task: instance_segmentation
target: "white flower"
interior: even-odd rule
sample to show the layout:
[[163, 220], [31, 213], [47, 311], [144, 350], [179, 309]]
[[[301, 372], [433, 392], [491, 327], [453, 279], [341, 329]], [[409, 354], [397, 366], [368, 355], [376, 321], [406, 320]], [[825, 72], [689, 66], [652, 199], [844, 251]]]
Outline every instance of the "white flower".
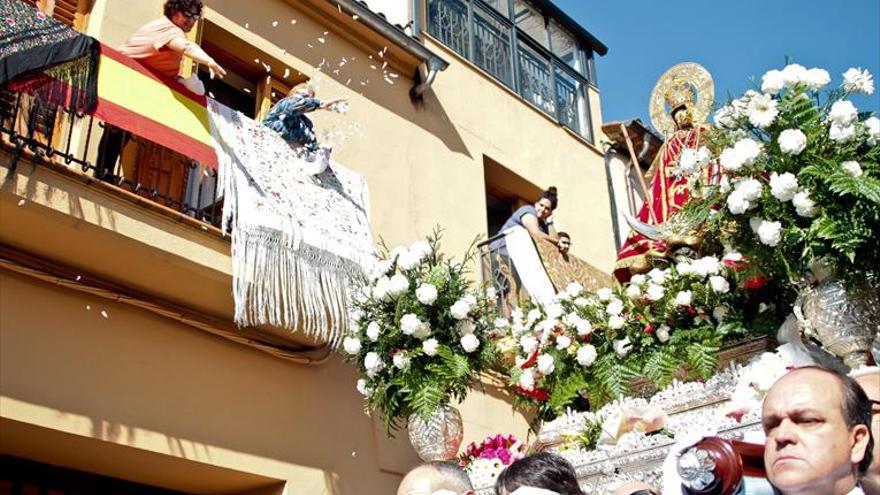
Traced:
[[391, 296], [395, 297], [400, 295], [406, 292], [410, 288], [410, 283], [407, 277], [401, 274], [394, 274], [390, 279], [388, 292]]
[[613, 294], [612, 289], [606, 287], [606, 288], [599, 289], [596, 293], [596, 294], [601, 301], [607, 301], [611, 298]]
[[753, 206], [750, 201], [746, 200], [741, 191], [735, 190], [729, 194], [726, 200], [728, 209], [732, 214], [739, 215], [749, 210]]
[[406, 335], [413, 335], [419, 327], [423, 325], [423, 323], [418, 317], [418, 316], [412, 313], [407, 313], [402, 316], [400, 322], [402, 333]]
[[739, 170], [743, 164], [739, 156], [733, 148], [726, 148], [721, 152], [719, 160], [721, 165], [724, 170], [734, 172]]
[[777, 107], [778, 104], [771, 95], [761, 94], [750, 99], [748, 110], [748, 120], [755, 126], [764, 129], [771, 125], [779, 113]]
[[692, 148], [685, 148], [680, 154], [677, 166], [678, 170], [681, 175], [688, 176], [700, 169], [699, 165], [697, 151]]
[[407, 351], [398, 351], [392, 356], [392, 361], [395, 367], [402, 370], [409, 364], [410, 360]]
[[388, 255], [388, 259], [392, 261], [396, 260], [400, 255], [408, 252], [408, 249], [404, 246], [397, 246], [389, 251]]
[[652, 283], [647, 286], [646, 292], [647, 298], [651, 301], [657, 301], [663, 298], [665, 291], [664, 287], [657, 284]]
[[425, 305], [429, 305], [433, 304], [436, 300], [438, 296], [438, 292], [435, 286], [431, 284], [427, 283], [423, 283], [416, 291], [416, 296], [419, 301], [420, 302]]
[[576, 357], [577, 362], [582, 366], [587, 367], [593, 364], [597, 356], [597, 352], [594, 346], [589, 344], [585, 344], [579, 348]]
[[472, 308], [477, 304], [477, 300], [475, 296], [472, 294], [465, 294], [461, 299], [467, 303], [470, 308]]
[[624, 305], [622, 301], [616, 298], [609, 302], [609, 303], [606, 307], [606, 313], [610, 315], [618, 315], [624, 310]]
[[746, 116], [748, 109], [749, 104], [751, 99], [762, 94], [752, 90], [748, 90], [738, 99], [731, 102], [731, 105], [734, 111], [734, 113], [737, 119], [741, 118]]
[[[493, 323], [494, 328], [501, 330], [508, 328], [510, 325], [509, 321], [505, 318], [501, 317], [496, 317]], [[471, 331], [467, 333], [474, 333]], [[472, 321], [470, 325], [473, 325]], [[470, 322], [470, 320], [467, 321]], [[464, 323], [466, 322], [461, 322]]]
[[525, 335], [520, 338], [520, 345], [522, 349], [524, 354], [530, 355], [536, 350], [538, 346], [538, 342], [536, 338], [530, 335]]
[[425, 241], [416, 241], [410, 246], [409, 250], [412, 255], [419, 261], [430, 255], [432, 250], [430, 244]]
[[862, 169], [860, 165], [857, 161], [845, 161], [841, 163], [841, 167], [855, 177], [860, 177], [863, 173]]
[[757, 230], [758, 237], [763, 244], [773, 247], [777, 245], [781, 240], [781, 223], [777, 221], [773, 221], [761, 220]]
[[762, 77], [761, 92], [773, 95], [778, 94], [785, 86], [785, 82], [782, 71], [774, 69], [766, 72]]
[[589, 302], [586, 298], [582, 297], [577, 297], [573, 302], [573, 304], [577, 307], [581, 308], [586, 306]]
[[381, 277], [387, 274], [391, 268], [393, 263], [391, 259], [387, 259], [376, 262], [373, 273], [373, 280], [377, 280]]
[[621, 357], [625, 356], [631, 351], [632, 345], [628, 337], [626, 337], [623, 339], [613, 341], [613, 348], [616, 353]]
[[723, 128], [730, 129], [734, 129], [737, 125], [736, 118], [737, 120], [736, 110], [731, 106], [724, 106], [715, 112], [714, 117], [714, 122]]
[[412, 335], [414, 337], [418, 339], [423, 340], [428, 337], [431, 333], [431, 328], [429, 322], [424, 322], [416, 328]]
[[795, 207], [797, 214], [803, 217], [808, 218], [815, 216], [815, 203], [810, 199], [808, 190], [804, 190], [795, 194], [792, 200], [792, 202]]
[[536, 308], [532, 308], [527, 315], [527, 323], [530, 325], [542, 317], [542, 314], [540, 310]]
[[414, 268], [419, 264], [420, 260], [415, 254], [409, 251], [404, 251], [399, 254], [397, 261], [399, 268], [403, 270], [410, 270]]
[[723, 294], [729, 292], [730, 287], [728, 282], [725, 278], [721, 276], [716, 275], [709, 278], [709, 283], [711, 287], [715, 292]]
[[757, 142], [750, 138], [745, 138], [736, 142], [733, 149], [741, 161], [742, 165], [747, 166], [751, 165], [755, 163], [762, 150], [762, 146]]
[[343, 347], [346, 353], [351, 355], [355, 355], [359, 353], [362, 347], [360, 339], [353, 337], [346, 337], [343, 341]]
[[789, 155], [798, 155], [806, 148], [806, 136], [800, 129], [787, 129], [781, 132], [777, 140], [778, 143], [782, 152]]
[[450, 308], [450, 312], [453, 317], [458, 320], [462, 320], [468, 317], [471, 308], [466, 301], [460, 299], [453, 304]]
[[670, 337], [670, 332], [671, 328], [667, 325], [663, 324], [657, 329], [655, 334], [660, 342], [664, 343], [668, 341]]
[[761, 197], [763, 190], [763, 185], [756, 179], [752, 178], [747, 178], [736, 183], [735, 191], [740, 191], [744, 198], [749, 201], [755, 200]]
[[633, 284], [641, 285], [645, 283], [647, 279], [646, 275], [642, 274], [636, 274], [631, 277], [630, 282]]
[[382, 301], [382, 300], [386, 300], [389, 294], [390, 286], [390, 280], [387, 276], [383, 276], [378, 278], [372, 290], [372, 294], [374, 299]]
[[819, 68], [811, 68], [806, 73], [804, 84], [812, 90], [817, 91], [821, 89], [831, 81], [830, 75], [826, 70]]
[[829, 120], [841, 127], [847, 127], [856, 123], [858, 116], [858, 110], [853, 104], [853, 103], [847, 100], [841, 100], [834, 103], [831, 108], [828, 115]]
[[435, 356], [437, 353], [439, 345], [438, 341], [434, 338], [426, 339], [422, 344], [422, 349], [424, 353], [428, 356]]
[[723, 322], [729, 312], [729, 308], [725, 306], [718, 306], [713, 309], [713, 316], [719, 323]]
[[497, 296], [497, 292], [495, 288], [490, 286], [486, 288], [485, 293], [486, 299], [490, 301], [494, 302]]
[[569, 297], [575, 297], [579, 295], [583, 292], [584, 288], [579, 282], [573, 282], [567, 285], [566, 292]]
[[874, 84], [872, 76], [868, 70], [854, 67], [847, 70], [843, 75], [844, 80], [843, 85], [844, 90], [850, 93], [863, 93], [869, 95], [873, 94], [874, 88]]
[[[472, 334], [476, 331], [476, 326], [472, 319], [467, 319], [458, 322], [457, 327], [458, 332], [461, 337], [468, 334]], [[496, 324], [498, 320], [502, 320], [507, 321], [502, 318], [499, 318], [496, 322]]]
[[579, 336], [585, 336], [589, 335], [592, 331], [592, 324], [587, 319], [580, 318], [576, 325], [576, 331]]
[[739, 262], [743, 259], [743, 255], [740, 253], [736, 251], [728, 251], [722, 258], [722, 260], [727, 261]]
[[807, 70], [804, 66], [797, 64], [788, 64], [781, 72], [782, 79], [785, 85], [791, 88], [795, 87], [798, 84], [804, 83], [807, 78]]
[[721, 267], [720, 261], [715, 256], [706, 256], [691, 262], [692, 273], [702, 278], [710, 275], [719, 274]]
[[658, 268], [654, 268], [646, 274], [654, 283], [661, 284], [665, 282], [669, 274], [668, 270], [662, 270]]
[[787, 172], [780, 174], [773, 172], [770, 177], [771, 194], [780, 201], [785, 202], [792, 200], [792, 199], [799, 189], [799, 185], [796, 176], [789, 172]]
[[626, 296], [632, 299], [638, 299], [641, 295], [641, 290], [639, 286], [634, 284], [630, 284], [624, 292]]
[[880, 143], [880, 121], [877, 117], [871, 116], [864, 121], [864, 125], [866, 126], [868, 132], [868, 136], [866, 141], [869, 146], [874, 146]]
[[366, 379], [358, 379], [356, 383], [356, 390], [364, 396], [367, 397], [371, 394], [371, 390], [368, 388]]
[[691, 262], [683, 261], [676, 264], [676, 269], [679, 275], [688, 275], [693, 273], [693, 266]]
[[385, 368], [385, 364], [376, 352], [369, 352], [364, 359], [364, 366], [366, 370], [368, 377], [372, 378], [380, 371]]
[[676, 305], [681, 306], [690, 306], [692, 301], [692, 292], [688, 290], [684, 291], [681, 291], [676, 294], [675, 301]]
[[617, 315], [613, 315], [609, 317], [608, 324], [609, 329], [615, 330], [621, 328], [625, 325], [626, 321], [622, 316]]
[[480, 343], [479, 339], [475, 335], [471, 333], [472, 334], [467, 334], [461, 337], [460, 343], [462, 347], [466, 353], [471, 353], [479, 347]]
[[555, 361], [552, 355], [547, 354], [543, 354], [538, 356], [537, 361], [537, 368], [540, 373], [545, 376], [551, 374], [555, 369]]
[[366, 330], [366, 334], [369, 339], [373, 342], [377, 341], [380, 334], [381, 328], [379, 324], [375, 321], [371, 321], [368, 325]]
[[519, 378], [519, 386], [526, 391], [530, 391], [534, 390], [535, 384], [535, 378], [534, 373], [532, 369], [525, 369], [521, 374]]
[[564, 308], [559, 304], [556, 303], [552, 304], [548, 304], [545, 308], [547, 315], [547, 319], [556, 319], [560, 317], [564, 314]]
[[829, 131], [829, 138], [833, 141], [840, 143], [845, 143], [856, 137], [856, 125], [842, 126], [832, 121]]
[[571, 338], [565, 335], [560, 335], [556, 337], [556, 347], [560, 350], [564, 350], [571, 346], [572, 342]]

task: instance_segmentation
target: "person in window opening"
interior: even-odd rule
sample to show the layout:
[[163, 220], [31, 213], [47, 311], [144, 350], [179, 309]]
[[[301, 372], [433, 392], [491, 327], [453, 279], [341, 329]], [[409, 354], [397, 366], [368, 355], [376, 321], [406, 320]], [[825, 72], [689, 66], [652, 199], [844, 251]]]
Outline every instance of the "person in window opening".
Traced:
[[293, 147], [298, 154], [302, 154], [308, 163], [314, 165], [307, 171], [314, 176], [324, 171], [329, 163], [329, 155], [332, 147], [328, 145], [319, 145], [315, 134], [313, 122], [305, 115], [319, 109], [343, 113], [347, 111], [348, 102], [344, 99], [327, 100], [323, 101], [315, 97], [315, 89], [310, 83], [300, 83], [290, 90], [287, 96], [281, 100], [272, 107], [263, 121], [264, 125], [277, 132]]
[[[519, 208], [508, 218], [500, 229], [499, 234], [503, 233], [509, 229], [517, 226], [525, 228], [535, 241], [547, 241], [559, 247], [559, 237], [552, 232], [552, 224], [548, 220], [558, 206], [558, 196], [556, 187], [552, 186], [543, 192], [539, 199], [532, 205], [526, 205]], [[504, 236], [490, 242], [490, 249], [494, 250], [507, 259], [508, 255]]]
[[560, 253], [564, 259], [568, 260], [568, 255], [571, 245], [571, 238], [569, 234], [565, 232], [560, 231], [557, 235], [558, 240], [557, 243], [558, 249]]
[[[202, 0], [167, 0], [164, 4], [164, 15], [160, 18], [143, 25], [132, 34], [119, 49], [120, 53], [137, 60], [145, 67], [163, 78], [177, 80], [194, 93], [202, 95], [206, 92], [203, 85], [195, 75], [185, 80], [180, 77], [181, 62], [184, 56], [207, 67], [212, 78], [225, 76], [226, 71], [198, 45], [187, 38], [186, 33], [190, 32], [201, 17], [204, 5]], [[121, 151], [129, 137], [127, 132], [108, 124], [101, 138], [96, 166], [96, 176], [105, 180], [112, 178], [114, 168]]]

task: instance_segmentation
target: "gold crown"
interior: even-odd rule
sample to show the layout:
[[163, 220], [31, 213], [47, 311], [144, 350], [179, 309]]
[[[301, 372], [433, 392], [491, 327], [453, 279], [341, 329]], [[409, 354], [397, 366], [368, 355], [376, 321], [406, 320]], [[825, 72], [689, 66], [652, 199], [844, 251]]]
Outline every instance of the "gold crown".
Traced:
[[675, 80], [668, 88], [664, 95], [666, 102], [670, 105], [670, 109], [674, 110], [682, 106], [692, 107], [694, 103], [694, 93], [693, 86], [687, 81]]

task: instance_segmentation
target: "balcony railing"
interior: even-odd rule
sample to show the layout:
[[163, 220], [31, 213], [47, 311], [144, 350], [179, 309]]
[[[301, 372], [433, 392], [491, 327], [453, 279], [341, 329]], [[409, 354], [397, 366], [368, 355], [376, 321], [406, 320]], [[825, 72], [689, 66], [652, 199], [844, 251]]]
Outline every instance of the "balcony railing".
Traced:
[[[222, 211], [222, 201], [218, 200], [217, 171], [174, 151], [141, 137], [117, 129], [93, 117], [45, 105], [25, 94], [2, 90], [0, 94], [0, 145], [12, 154], [7, 166], [14, 168], [21, 159], [28, 159], [36, 164], [52, 164], [78, 170], [84, 174], [140, 196], [152, 202], [214, 226], [220, 226]], [[117, 160], [101, 156], [109, 151], [100, 143], [107, 133], [116, 133], [120, 144]], [[109, 167], [101, 166], [101, 162], [109, 162]]]

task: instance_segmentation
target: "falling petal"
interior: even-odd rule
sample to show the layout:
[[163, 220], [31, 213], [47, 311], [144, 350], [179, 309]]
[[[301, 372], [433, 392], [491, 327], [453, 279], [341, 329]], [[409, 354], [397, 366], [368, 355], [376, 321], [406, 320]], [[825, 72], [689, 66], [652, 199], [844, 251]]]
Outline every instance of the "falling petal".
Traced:
[[251, 90], [248, 88], [243, 88], [243, 91], [248, 94], [251, 94]]
[[278, 23], [278, 21], [273, 21], [272, 23], [272, 27], [277, 27]]
[[248, 29], [249, 29], [249, 24], [247, 21], [244, 25], [245, 28]]
[[290, 70], [289, 68], [285, 68], [284, 75], [283, 73], [283, 78], [288, 78], [290, 74]]
[[87, 310], [91, 310], [91, 306], [89, 305], [85, 305], [85, 307]]
[[101, 316], [105, 318], [108, 318], [108, 314], [106, 310], [102, 310], [101, 312]]
[[22, 199], [18, 201], [17, 205], [20, 207], [25, 205], [26, 201], [27, 200]]
[[261, 63], [259, 58], [255, 58], [254, 61], [256, 64], [260, 64]]
[[359, 16], [358, 15], [354, 15], [352, 16], [353, 20], [358, 20], [359, 18]]
[[314, 48], [313, 45], [307, 43], [307, 47], [311, 49]]
[[321, 37], [318, 37], [317, 39], [320, 43], [324, 44], [325, 42], [325, 38]]
[[82, 277], [80, 276], [82, 275], [78, 275], [75, 277], [75, 281], [80, 281]]
[[351, 80], [351, 77], [350, 79], [349, 77], [345, 83], [346, 87], [347, 86], [350, 84]]
[[291, 19], [290, 24], [293, 25], [297, 23], [297, 20], [295, 19]]
[[209, 90], [208, 95], [211, 98], [215, 98], [215, 95], [211, 92]]

